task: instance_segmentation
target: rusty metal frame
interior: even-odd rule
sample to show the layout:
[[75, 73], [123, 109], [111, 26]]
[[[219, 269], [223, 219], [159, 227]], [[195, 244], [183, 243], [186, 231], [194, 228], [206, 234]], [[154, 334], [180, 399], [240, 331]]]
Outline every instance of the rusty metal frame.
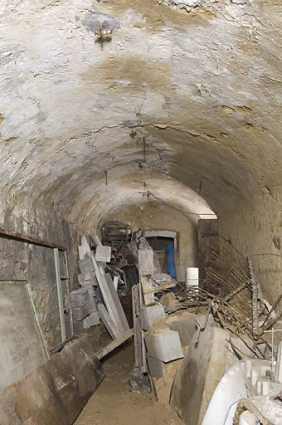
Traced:
[[56, 248], [61, 251], [67, 251], [67, 248], [56, 243], [52, 243], [38, 239], [34, 237], [20, 233], [15, 233], [11, 231], [6, 230], [0, 227], [0, 237], [9, 238], [7, 239], [12, 239], [37, 245], [52, 248]]

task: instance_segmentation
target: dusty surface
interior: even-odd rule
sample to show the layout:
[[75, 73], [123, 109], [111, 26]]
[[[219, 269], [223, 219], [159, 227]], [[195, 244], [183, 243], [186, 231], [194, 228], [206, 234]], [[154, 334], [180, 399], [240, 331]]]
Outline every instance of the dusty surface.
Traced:
[[[75, 225], [76, 231], [91, 232], [108, 212], [115, 213], [122, 208], [158, 200], [188, 213], [191, 219], [213, 211], [220, 217], [220, 232], [242, 252], [254, 259], [254, 265], [266, 296], [273, 292], [272, 303], [281, 290], [282, 263], [281, 258], [282, 224], [281, 199], [282, 194], [281, 99], [281, 41], [282, 21], [281, 0], [186, 0], [180, 1], [134, 0], [101, 1], [85, 0], [1, 0], [0, 5], [0, 136], [1, 154], [0, 163], [1, 225], [7, 227], [4, 216], [11, 216], [10, 227], [15, 227], [15, 217], [19, 223], [19, 230], [46, 237], [46, 226], [55, 228], [55, 237], [48, 231], [48, 239], [57, 239], [59, 232], [66, 239], [61, 221], [53, 218], [54, 212]], [[50, 344], [56, 343], [59, 333], [57, 316], [51, 324], [53, 296], [43, 281], [34, 289], [42, 320]], [[110, 15], [119, 22], [121, 28], [113, 32], [112, 41], [99, 43], [85, 25], [84, 20], [89, 12]], [[5, 272], [4, 278], [15, 278], [14, 270]], [[184, 5], [184, 9], [176, 9], [167, 5]], [[38, 214], [38, 226], [33, 225]]]
[[79, 414], [89, 398], [89, 395], [93, 393], [102, 380], [104, 375], [101, 365], [97, 358], [94, 354], [96, 345], [91, 337], [86, 333], [79, 338], [70, 342], [58, 353], [37, 368], [33, 370], [11, 385], [1, 390], [0, 397], [0, 425], [21, 425], [31, 423], [45, 425], [68, 425], [72, 424]]
[[135, 425], [151, 425], [156, 424], [179, 425], [183, 425], [183, 423], [171, 409], [169, 405], [165, 405], [157, 402], [153, 394], [142, 392], [129, 392], [130, 388], [128, 384], [128, 379], [133, 367], [133, 349], [132, 344], [128, 343], [121, 349], [104, 362], [104, 369], [106, 376], [104, 380], [97, 390], [90, 399], [88, 403], [75, 423], [75, 425], [122, 425], [132, 423]]
[[188, 218], [172, 207], [157, 202], [154, 202], [143, 205], [136, 205], [122, 210], [117, 214], [109, 214], [108, 219], [111, 220], [118, 220], [126, 223], [130, 223], [134, 232], [140, 228], [149, 229], [168, 229], [176, 231], [178, 234], [178, 248], [175, 254], [177, 277], [180, 282], [184, 282], [186, 269], [188, 267], [196, 267], [197, 261], [197, 236], [195, 227]]

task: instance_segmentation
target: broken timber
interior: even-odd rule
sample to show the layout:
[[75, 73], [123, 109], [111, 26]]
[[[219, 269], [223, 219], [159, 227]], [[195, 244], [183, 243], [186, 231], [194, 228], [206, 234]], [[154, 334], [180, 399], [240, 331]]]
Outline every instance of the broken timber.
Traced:
[[129, 326], [111, 277], [107, 272], [106, 274], [102, 262], [97, 262], [91, 250], [85, 237], [81, 237], [81, 243], [80, 256], [82, 261], [89, 258], [93, 265], [96, 277], [105, 305], [101, 304], [98, 307], [99, 314], [111, 337], [114, 339], [123, 334], [129, 330]]
[[80, 338], [70, 342], [61, 351], [16, 382], [0, 391], [0, 421], [1, 425], [25, 425], [29, 424], [46, 425], [54, 424], [67, 425], [72, 425], [88, 400], [104, 378], [104, 374], [102, 366], [94, 351], [93, 345], [90, 337], [84, 334]]
[[130, 329], [121, 335], [96, 354], [99, 360], [100, 360], [111, 352], [122, 344], [126, 341], [133, 336], [134, 332], [133, 333], [133, 329]]
[[151, 279], [150, 278], [146, 276], [142, 276], [141, 279], [142, 288], [144, 296], [144, 302], [145, 306], [147, 306], [153, 304], [154, 304], [154, 291], [152, 291], [153, 288]]

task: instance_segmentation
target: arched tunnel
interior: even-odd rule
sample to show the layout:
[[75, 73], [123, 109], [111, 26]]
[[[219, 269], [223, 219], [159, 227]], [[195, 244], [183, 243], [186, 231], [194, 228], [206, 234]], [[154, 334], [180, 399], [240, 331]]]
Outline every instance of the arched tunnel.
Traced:
[[[68, 276], [62, 276], [62, 287], [68, 278], [70, 292], [78, 288], [78, 247], [81, 236], [99, 234], [105, 222], [117, 220], [138, 229], [167, 229], [179, 232], [180, 248], [176, 262], [178, 280], [184, 283], [186, 267], [198, 267], [197, 221], [217, 219], [219, 239], [245, 258], [250, 258], [265, 301], [273, 305], [282, 292], [281, 239], [282, 234], [281, 195], [282, 152], [281, 143], [282, 83], [281, 64], [282, 13], [280, 0], [116, 0], [2, 0], [0, 7], [0, 44], [1, 238], [1, 282], [29, 282], [40, 327], [49, 350], [61, 343], [60, 322], [53, 248], [59, 247], [59, 259], [62, 275], [66, 274], [64, 259], [68, 259]], [[1, 424], [49, 424], [26, 413], [16, 419], [4, 403], [0, 407]], [[6, 340], [13, 318], [13, 314], [0, 328], [2, 342]], [[96, 416], [80, 424], [119, 423], [117, 418], [99, 422]], [[0, 357], [1, 369], [5, 369], [8, 353], [4, 350]], [[155, 423], [146, 418], [139, 423]], [[149, 406], [150, 415], [154, 417], [153, 407]], [[161, 416], [157, 423], [167, 423]], [[98, 403], [106, 401], [104, 393]], [[1, 306], [7, 301], [3, 294]]]

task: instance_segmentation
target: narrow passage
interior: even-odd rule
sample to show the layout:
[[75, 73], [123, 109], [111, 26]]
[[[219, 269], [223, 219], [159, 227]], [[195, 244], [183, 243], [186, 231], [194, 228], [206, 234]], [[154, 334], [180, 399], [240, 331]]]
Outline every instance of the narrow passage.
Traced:
[[153, 393], [139, 392], [130, 392], [130, 387], [128, 383], [128, 378], [133, 368], [134, 356], [132, 343], [127, 343], [106, 360], [104, 361], [105, 379], [96, 391], [92, 396], [75, 423], [75, 425], [124, 425], [128, 424], [139, 425], [154, 425], [158, 424], [177, 425], [183, 425], [183, 423], [168, 405], [162, 404], [156, 401]]

